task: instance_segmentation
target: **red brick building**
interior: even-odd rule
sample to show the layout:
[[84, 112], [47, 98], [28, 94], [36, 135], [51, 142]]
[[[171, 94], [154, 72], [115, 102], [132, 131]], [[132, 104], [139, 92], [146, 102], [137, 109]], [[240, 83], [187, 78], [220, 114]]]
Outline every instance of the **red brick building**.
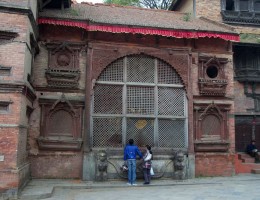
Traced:
[[[191, 178], [195, 176], [220, 175], [231, 176], [234, 172], [235, 141], [234, 132], [234, 99], [232, 41], [238, 41], [239, 37], [233, 29], [228, 26], [203, 18], [193, 18], [189, 15], [169, 11], [155, 10], [127, 7], [85, 4], [73, 4], [69, 1], [38, 1], [38, 4], [29, 6], [27, 1], [0, 1], [0, 5], [3, 25], [0, 32], [1, 98], [0, 168], [1, 178], [1, 189], [16, 193], [30, 177], [37, 178], [73, 178], [85, 180], [106, 180], [127, 178], [121, 170], [123, 148], [129, 139], [133, 138], [136, 144], [142, 148], [148, 143], [152, 146], [154, 154], [153, 164], [156, 174], [155, 178], [172, 178], [176, 179]], [[137, 176], [142, 177], [141, 161], [138, 161]], [[181, 150], [185, 155], [178, 154]]]
[[[260, 64], [259, 60], [260, 56], [260, 14], [259, 16], [260, 8], [260, 0], [220, 0], [208, 1], [210, 0], [202, 1], [198, 0], [193, 2], [184, 0], [182, 1], [176, 1], [171, 9], [189, 13], [194, 16], [202, 16], [212, 20], [230, 25], [240, 34], [240, 41], [233, 43], [234, 76], [234, 107], [235, 129], [235, 142], [234, 146], [237, 153], [244, 152], [247, 144], [249, 144], [252, 139], [256, 139], [256, 144], [260, 145], [260, 87], [259, 83], [260, 81], [259, 74]], [[247, 166], [245, 164], [241, 165], [239, 160], [237, 160], [236, 173], [250, 173], [252, 168], [257, 167], [251, 164]]]

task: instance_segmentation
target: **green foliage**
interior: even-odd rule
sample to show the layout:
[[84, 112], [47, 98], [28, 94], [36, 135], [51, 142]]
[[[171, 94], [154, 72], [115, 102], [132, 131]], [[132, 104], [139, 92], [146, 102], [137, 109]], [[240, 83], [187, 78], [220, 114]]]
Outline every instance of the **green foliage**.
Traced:
[[245, 33], [243, 33], [240, 35], [240, 39], [244, 39], [248, 38], [249, 35]]
[[186, 21], [190, 21], [191, 17], [191, 13], [185, 13], [183, 17], [183, 20]]
[[104, 0], [104, 3], [107, 4], [114, 4], [126, 6], [136, 6], [145, 8], [158, 9], [162, 9], [166, 10], [171, 6], [172, 2], [172, 0]]
[[104, 0], [104, 3], [107, 4], [114, 4], [126, 6], [138, 6], [138, 2], [140, 1], [137, 0]]
[[240, 36], [240, 40], [241, 42], [250, 43], [260, 43], [260, 35], [256, 34], [246, 33], [241, 33]]
[[79, 14], [77, 10], [73, 9], [70, 10], [71, 15], [78, 16], [79, 16]]

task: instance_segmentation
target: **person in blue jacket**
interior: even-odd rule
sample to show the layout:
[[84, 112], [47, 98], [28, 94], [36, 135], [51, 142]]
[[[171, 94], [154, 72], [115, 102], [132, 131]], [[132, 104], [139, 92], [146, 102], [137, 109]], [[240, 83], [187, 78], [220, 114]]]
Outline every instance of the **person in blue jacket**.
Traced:
[[250, 155], [255, 158], [255, 162], [259, 163], [260, 162], [258, 150], [255, 143], [257, 142], [254, 140], [252, 140], [250, 144], [247, 145], [246, 152]]
[[142, 160], [142, 154], [136, 145], [134, 145], [134, 140], [132, 139], [130, 139], [128, 144], [124, 149], [124, 160], [127, 161], [128, 169], [128, 185], [137, 185], [135, 181], [136, 181], [136, 157], [137, 153], [138, 155]]

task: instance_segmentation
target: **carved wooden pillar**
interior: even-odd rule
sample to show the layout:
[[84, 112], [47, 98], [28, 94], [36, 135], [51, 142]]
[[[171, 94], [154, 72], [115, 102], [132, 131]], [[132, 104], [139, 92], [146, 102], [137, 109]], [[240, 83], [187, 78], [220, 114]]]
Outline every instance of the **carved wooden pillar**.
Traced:
[[89, 152], [90, 150], [91, 145], [90, 124], [91, 103], [92, 93], [93, 88], [92, 87], [92, 61], [93, 49], [91, 45], [90, 43], [87, 49], [87, 61], [86, 72], [85, 91], [85, 120], [84, 125], [85, 125], [84, 144], [84, 152]]

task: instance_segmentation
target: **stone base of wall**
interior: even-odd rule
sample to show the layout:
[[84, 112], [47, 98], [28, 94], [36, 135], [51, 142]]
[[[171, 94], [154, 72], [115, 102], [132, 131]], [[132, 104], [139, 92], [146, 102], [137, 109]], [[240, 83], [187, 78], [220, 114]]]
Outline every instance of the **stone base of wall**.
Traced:
[[31, 164], [31, 174], [32, 178], [51, 178], [56, 179], [54, 178], [65, 179], [72, 179], [70, 178], [81, 179], [82, 177], [82, 153], [80, 152], [46, 152], [36, 155], [32, 155], [29, 157]]
[[195, 156], [195, 175], [196, 177], [205, 176], [231, 176], [235, 174], [235, 156], [234, 154], [226, 153], [196, 153]]
[[15, 170], [8, 170], [0, 171], [0, 175], [1, 179], [0, 184], [0, 195], [2, 192], [2, 196], [6, 198], [17, 198], [18, 193], [25, 187], [28, 182], [30, 178], [30, 165], [31, 164], [27, 163]]
[[[153, 151], [153, 157], [152, 164], [155, 174], [152, 179], [158, 179], [169, 178], [176, 179], [176, 171], [174, 165], [174, 157], [173, 153], [163, 155]], [[107, 152], [108, 156], [108, 159], [106, 163], [107, 169], [105, 175], [105, 180], [127, 180], [127, 172], [122, 172], [121, 168], [124, 163], [123, 156], [123, 152], [119, 151], [114, 152]], [[97, 169], [98, 171], [98, 162], [97, 158], [98, 150], [93, 152], [89, 152], [84, 155], [83, 164], [83, 180], [88, 181], [93, 181], [99, 179]], [[184, 156], [184, 179], [194, 178], [194, 155]], [[143, 166], [142, 168], [143, 161], [138, 159], [137, 158], [136, 164], [137, 168], [136, 173], [137, 175], [137, 179], [143, 179]]]

